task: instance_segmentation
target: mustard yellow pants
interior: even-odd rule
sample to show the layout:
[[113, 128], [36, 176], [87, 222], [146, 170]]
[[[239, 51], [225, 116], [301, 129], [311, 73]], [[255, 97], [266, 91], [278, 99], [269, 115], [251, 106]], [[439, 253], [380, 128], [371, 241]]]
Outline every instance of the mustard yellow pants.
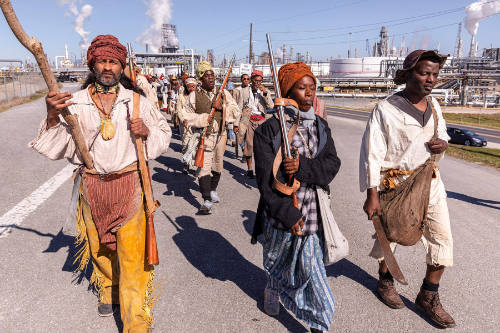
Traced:
[[80, 224], [80, 233], [86, 232], [88, 246], [87, 251], [91, 258], [94, 270], [91, 281], [99, 292], [99, 300], [106, 304], [120, 304], [120, 309], [124, 333], [141, 332], [147, 332], [153, 322], [152, 311], [153, 266], [148, 265], [145, 259], [146, 218], [143, 205], [139, 210], [136, 215], [117, 231], [117, 251], [112, 251], [100, 243], [97, 230], [93, 221], [90, 207], [85, 200], [81, 197], [79, 216], [83, 221], [85, 226]]

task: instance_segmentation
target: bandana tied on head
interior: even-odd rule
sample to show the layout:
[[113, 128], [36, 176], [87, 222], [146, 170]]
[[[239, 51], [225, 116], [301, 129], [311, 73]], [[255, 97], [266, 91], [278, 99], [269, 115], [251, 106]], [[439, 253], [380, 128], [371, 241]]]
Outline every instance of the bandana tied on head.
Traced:
[[111, 35], [100, 35], [95, 37], [87, 51], [87, 65], [91, 70], [95, 64], [96, 60], [101, 57], [112, 58], [118, 60], [121, 64], [123, 69], [126, 66], [127, 50], [118, 40], [115, 36]]
[[201, 61], [198, 65], [196, 69], [196, 75], [198, 78], [199, 80], [205, 73], [205, 72], [213, 70], [211, 64], [207, 61]]
[[310, 76], [316, 83], [316, 78], [311, 71], [309, 66], [302, 62], [298, 62], [294, 63], [290, 63], [283, 65], [280, 69], [278, 73], [278, 80], [282, 97], [286, 97], [288, 93], [294, 85], [294, 84], [305, 76]]
[[255, 76], [259, 76], [263, 77], [263, 72], [259, 70], [254, 70], [251, 74], [251, 78], [253, 78]]
[[186, 85], [186, 86], [190, 84], [194, 84], [197, 85], [197, 82], [195, 78], [189, 77], [190, 78], [186, 78], [184, 81]]
[[424, 60], [438, 60], [439, 64], [439, 68], [441, 69], [446, 61], [447, 56], [439, 54], [434, 51], [430, 50], [416, 50], [408, 54], [403, 63], [403, 68], [397, 70], [394, 79], [395, 84], [400, 85], [406, 83], [407, 76], [405, 75], [416, 66], [419, 61]]

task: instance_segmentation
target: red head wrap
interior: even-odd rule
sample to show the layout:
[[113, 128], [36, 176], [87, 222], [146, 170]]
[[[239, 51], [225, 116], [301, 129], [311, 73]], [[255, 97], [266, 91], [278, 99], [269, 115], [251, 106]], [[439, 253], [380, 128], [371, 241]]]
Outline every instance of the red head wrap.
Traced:
[[294, 63], [290, 63], [283, 65], [280, 69], [278, 73], [278, 79], [281, 93], [282, 97], [286, 97], [291, 88], [295, 85], [294, 84], [305, 76], [310, 76], [316, 83], [316, 79], [314, 75], [311, 71], [309, 66], [302, 62], [298, 62]]
[[87, 63], [88, 67], [92, 69], [96, 61], [99, 57], [103, 57], [117, 59], [121, 64], [124, 69], [126, 65], [127, 50], [118, 40], [115, 36], [111, 35], [100, 35], [95, 37], [87, 51]]
[[251, 77], [258, 76], [264, 77], [263, 76], [263, 72], [259, 70], [255, 70], [251, 73]]

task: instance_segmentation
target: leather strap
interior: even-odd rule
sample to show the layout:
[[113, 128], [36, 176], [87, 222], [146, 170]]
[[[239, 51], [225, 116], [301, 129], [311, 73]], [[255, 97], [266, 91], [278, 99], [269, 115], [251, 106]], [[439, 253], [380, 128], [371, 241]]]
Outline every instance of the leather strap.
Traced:
[[[437, 139], [438, 137], [438, 118], [437, 113], [433, 104], [432, 99], [431, 97], [428, 97], [428, 103], [430, 104], [433, 116], [434, 126], [434, 133], [432, 139], [433, 140]], [[437, 157], [437, 154], [433, 154], [431, 155], [431, 159], [434, 163]]]
[[139, 118], [140, 114], [140, 96], [139, 94], [134, 92], [133, 97], [133, 111], [132, 118], [134, 119]]
[[[280, 167], [283, 160], [282, 145], [281, 145], [277, 153], [273, 162], [273, 169], [274, 187], [280, 192], [286, 195], [291, 195], [297, 191], [300, 187], [300, 183], [297, 179], [293, 178], [293, 184], [289, 185], [282, 183], [277, 179], [277, 173]], [[288, 133], [288, 141], [291, 142], [297, 130], [300, 117], [300, 111], [298, 111], [297, 118], [295, 122], [289, 130]], [[296, 105], [295, 101], [291, 100], [295, 103]]]
[[298, 105], [295, 100], [286, 98], [280, 98], [276, 97], [274, 101], [274, 105], [275, 107], [282, 106], [284, 107], [289, 106], [293, 106], [297, 108], [298, 110]]

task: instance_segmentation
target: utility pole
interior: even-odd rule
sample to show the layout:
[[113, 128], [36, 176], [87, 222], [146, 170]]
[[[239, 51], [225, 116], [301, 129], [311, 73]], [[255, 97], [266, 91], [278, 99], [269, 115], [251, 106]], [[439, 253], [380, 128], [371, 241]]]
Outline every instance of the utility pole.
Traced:
[[252, 36], [252, 23], [250, 23], [250, 30], [249, 47], [249, 63], [252, 64], [253, 60], [253, 53]]

